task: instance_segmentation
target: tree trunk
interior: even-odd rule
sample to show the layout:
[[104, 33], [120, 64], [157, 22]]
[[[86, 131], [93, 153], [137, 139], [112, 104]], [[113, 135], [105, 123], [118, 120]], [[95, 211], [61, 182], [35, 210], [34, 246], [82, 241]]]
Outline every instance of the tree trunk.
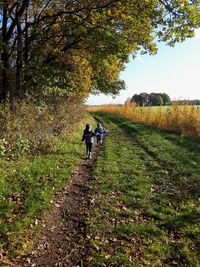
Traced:
[[21, 85], [22, 71], [22, 33], [21, 24], [21, 20], [22, 19], [18, 18], [17, 25], [17, 50], [16, 67], [16, 89], [15, 93], [13, 97], [22, 98], [22, 89]]
[[6, 3], [3, 7], [2, 27], [2, 34], [3, 50], [1, 55], [1, 59], [3, 67], [2, 74], [2, 87], [0, 93], [0, 101], [1, 103], [6, 101], [9, 89], [9, 79], [8, 75], [9, 69], [9, 60], [8, 45], [8, 41], [6, 36], [7, 32], [7, 23], [8, 19], [7, 14], [8, 8]]
[[25, 64], [24, 73], [24, 78], [23, 93], [25, 93], [26, 89], [26, 87], [28, 79], [28, 9], [27, 7], [25, 14], [25, 30], [24, 47], [24, 66]]

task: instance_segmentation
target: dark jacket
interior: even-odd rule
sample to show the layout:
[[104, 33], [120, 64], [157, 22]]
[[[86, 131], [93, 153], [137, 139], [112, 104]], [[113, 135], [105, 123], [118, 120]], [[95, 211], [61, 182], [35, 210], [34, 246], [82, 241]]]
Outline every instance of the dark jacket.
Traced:
[[87, 143], [93, 143], [94, 141], [94, 140], [93, 136], [97, 135], [91, 130], [85, 129], [83, 133], [82, 141], [85, 141]]
[[106, 132], [105, 128], [101, 126], [99, 127], [97, 127], [94, 132], [95, 132], [96, 135], [98, 132], [98, 134], [102, 134]]

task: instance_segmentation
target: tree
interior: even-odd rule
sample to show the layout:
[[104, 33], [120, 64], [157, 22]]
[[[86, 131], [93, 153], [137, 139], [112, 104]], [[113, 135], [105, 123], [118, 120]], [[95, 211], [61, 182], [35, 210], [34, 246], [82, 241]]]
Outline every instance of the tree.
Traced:
[[171, 100], [169, 96], [170, 95], [165, 94], [167, 93], [163, 93], [159, 95], [161, 96], [163, 101], [163, 105], [166, 106], [171, 104]]
[[[198, 0], [155, 0], [149, 1], [143, 0], [139, 1], [131, 0], [122, 1], [118, 0], [82, 0], [78, 1], [64, 0], [4, 0], [0, 6], [0, 32], [1, 38], [0, 43], [1, 69], [0, 78], [1, 86], [0, 97], [1, 103], [9, 98], [21, 98], [30, 95], [39, 94], [48, 87], [58, 87], [70, 93], [76, 93], [86, 97], [89, 92], [100, 92], [116, 94], [125, 87], [123, 81], [119, 81], [119, 74], [128, 60], [130, 54], [134, 55], [138, 52], [155, 54], [157, 50], [155, 40], [165, 41], [171, 46], [177, 42], [193, 36], [194, 31], [200, 24], [199, 9], [200, 5]], [[10, 75], [16, 78], [11, 80]]]
[[146, 93], [142, 93], [138, 95], [136, 94], [131, 98], [131, 102], [133, 102], [138, 105], [141, 106], [148, 106], [149, 100], [149, 95]]
[[138, 105], [141, 106], [156, 106], [169, 105], [171, 104], [171, 100], [169, 96], [165, 93], [152, 93], [148, 94], [146, 93], [142, 93], [138, 95], [137, 94], [133, 95], [132, 99], [131, 97], [131, 102], [133, 102]]
[[152, 106], [162, 106], [163, 104], [163, 100], [161, 94], [151, 93], [149, 96], [149, 105]]

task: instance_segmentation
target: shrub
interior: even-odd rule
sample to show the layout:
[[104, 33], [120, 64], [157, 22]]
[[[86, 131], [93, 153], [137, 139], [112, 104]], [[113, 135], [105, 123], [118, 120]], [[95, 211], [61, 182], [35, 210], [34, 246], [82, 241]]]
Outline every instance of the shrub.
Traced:
[[11, 158], [26, 154], [30, 154], [44, 153], [53, 150], [56, 138], [66, 139], [74, 129], [79, 121], [82, 119], [85, 113], [85, 109], [81, 102], [72, 98], [63, 98], [59, 97], [54, 99], [54, 102], [43, 103], [37, 104], [33, 102], [29, 101], [16, 102], [12, 104], [8, 103], [0, 105], [0, 155]]

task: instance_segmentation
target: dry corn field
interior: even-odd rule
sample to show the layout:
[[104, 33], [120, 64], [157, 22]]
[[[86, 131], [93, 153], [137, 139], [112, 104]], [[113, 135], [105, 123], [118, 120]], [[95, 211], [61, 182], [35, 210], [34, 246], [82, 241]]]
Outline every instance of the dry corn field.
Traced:
[[196, 106], [186, 105], [174, 105], [166, 107], [138, 107], [133, 104], [127, 104], [123, 105], [106, 105], [90, 107], [88, 109], [89, 112], [101, 112], [119, 116], [128, 119], [132, 121], [149, 125], [154, 127], [171, 131], [178, 132], [186, 136], [190, 136], [199, 137], [200, 135], [200, 108]]

